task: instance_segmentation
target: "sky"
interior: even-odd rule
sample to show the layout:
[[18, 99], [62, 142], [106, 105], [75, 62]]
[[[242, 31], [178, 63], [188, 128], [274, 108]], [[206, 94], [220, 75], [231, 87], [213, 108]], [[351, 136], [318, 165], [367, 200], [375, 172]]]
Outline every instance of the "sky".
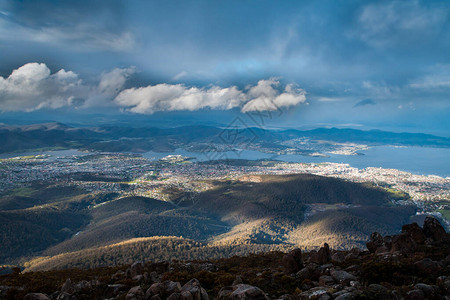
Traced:
[[162, 0], [158, 1], [114, 0], [96, 1], [0, 0], [0, 122], [13, 119], [48, 120], [76, 120], [80, 115], [103, 114], [116, 121], [121, 118], [178, 124], [182, 119], [194, 122], [226, 122], [234, 117], [257, 111], [280, 112], [267, 124], [273, 127], [344, 126], [359, 128], [377, 128], [397, 131], [430, 132], [450, 136], [450, 1], [355, 1], [266, 1], [262, 0], [184, 1]]

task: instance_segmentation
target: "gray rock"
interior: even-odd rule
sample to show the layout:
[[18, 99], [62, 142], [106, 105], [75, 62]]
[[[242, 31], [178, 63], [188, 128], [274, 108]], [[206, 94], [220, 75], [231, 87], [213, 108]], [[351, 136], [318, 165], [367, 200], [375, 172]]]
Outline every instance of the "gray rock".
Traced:
[[146, 292], [144, 297], [149, 298], [154, 295], [158, 295], [163, 298], [165, 298], [174, 293], [179, 293], [181, 290], [181, 286], [179, 282], [167, 281], [163, 281], [165, 282], [156, 283], [152, 284], [148, 290]]
[[224, 287], [219, 291], [218, 295], [218, 299], [230, 299], [231, 295], [235, 289], [234, 288], [233, 286], [228, 286]]
[[338, 300], [351, 300], [355, 299], [355, 295], [353, 293], [349, 292], [346, 292], [341, 295], [333, 299]]
[[289, 275], [295, 273], [296, 273], [304, 267], [303, 261], [302, 254], [301, 250], [298, 248], [296, 248], [283, 256], [282, 260], [282, 264], [284, 269], [285, 274]]
[[179, 293], [172, 293], [168, 298], [167, 296], [167, 300], [180, 300], [181, 298], [181, 294]]
[[127, 300], [143, 300], [144, 298], [144, 293], [141, 287], [139, 286], [134, 286], [136, 287], [132, 287], [128, 292], [125, 298]]
[[182, 291], [181, 294], [181, 299], [184, 300], [192, 300], [194, 299], [192, 295], [189, 291]]
[[427, 216], [424, 222], [423, 229], [423, 231], [426, 236], [431, 238], [436, 241], [441, 241], [445, 239], [446, 239], [447, 235], [446, 231], [437, 219], [433, 217], [429, 216]]
[[60, 292], [56, 298], [58, 300], [76, 300], [77, 298], [75, 296], [65, 292], [61, 292], [61, 294]]
[[375, 253], [377, 249], [385, 245], [384, 240], [381, 234], [377, 232], [375, 232], [371, 234], [369, 242], [366, 243], [366, 246], [370, 253]]
[[116, 273], [111, 276], [111, 279], [115, 280], [119, 280], [123, 279], [126, 275], [124, 271], [120, 270], [119, 269]]
[[106, 298], [110, 298], [115, 297], [121, 293], [121, 292], [125, 292], [127, 290], [127, 286], [126, 286], [122, 284], [112, 284], [108, 285], [105, 291], [104, 297]]
[[345, 271], [341, 270], [335, 270], [330, 273], [334, 280], [335, 280], [340, 283], [348, 284], [352, 281], [356, 281], [357, 279], [355, 276]]
[[346, 255], [342, 252], [338, 252], [334, 253], [331, 257], [331, 260], [337, 262], [342, 262], [346, 259]]
[[334, 279], [333, 278], [333, 277], [327, 275], [323, 275], [319, 277], [319, 285], [324, 286], [329, 286], [335, 283]]
[[145, 276], [143, 275], [137, 275], [133, 277], [132, 280], [134, 281], [141, 282], [145, 281]]
[[361, 253], [361, 250], [359, 248], [355, 247], [353, 247], [345, 257], [345, 260], [353, 259], [357, 259]]
[[239, 284], [242, 284], [243, 282], [242, 278], [238, 275], [238, 277], [237, 275], [234, 281], [233, 280], [232, 286]]
[[130, 277], [132, 278], [136, 276], [137, 275], [143, 275], [144, 271], [144, 263], [140, 261], [136, 262], [134, 262], [130, 267]]
[[390, 252], [393, 253], [399, 251], [397, 252], [408, 253], [412, 252], [417, 248], [417, 244], [414, 241], [411, 236], [405, 233], [403, 233], [393, 237], [392, 242], [392, 244]]
[[333, 270], [334, 266], [333, 264], [323, 264], [325, 265], [318, 266], [317, 269], [320, 273], [322, 275], [329, 275], [332, 268]]
[[74, 293], [83, 293], [87, 294], [91, 292], [92, 290], [92, 284], [89, 282], [85, 280], [83, 280], [74, 285], [73, 288]]
[[425, 300], [425, 296], [422, 290], [418, 289], [413, 289], [415, 290], [408, 291], [406, 295], [406, 300]]
[[429, 258], [425, 258], [422, 260], [418, 261], [414, 264], [417, 269], [421, 272], [427, 274], [435, 274], [441, 271], [442, 267], [437, 262], [432, 260]]
[[413, 224], [407, 224], [402, 226], [402, 233], [404, 233], [410, 236], [415, 243], [420, 244], [424, 244], [426, 239], [426, 236], [423, 231], [421, 227], [416, 223], [411, 223]]
[[422, 283], [419, 283], [414, 286], [416, 290], [417, 289], [422, 290], [423, 293], [426, 298], [431, 298], [435, 297], [435, 289], [433, 286]]
[[299, 294], [299, 299], [320, 299], [330, 297], [328, 294], [327, 289], [323, 287], [317, 287], [308, 290]]
[[2, 285], [4, 286], [0, 286], [0, 297], [2, 297], [6, 295], [9, 289], [10, 291], [11, 287], [10, 286], [6, 286]]
[[61, 292], [71, 294], [74, 292], [74, 287], [73, 283], [72, 283], [70, 278], [68, 278], [65, 282], [61, 288]]
[[329, 246], [327, 243], [324, 243], [324, 246], [319, 249], [318, 254], [318, 263], [322, 265], [325, 264], [326, 264], [331, 261], [331, 254]]
[[376, 299], [384, 300], [385, 299], [390, 299], [390, 294], [388, 289], [381, 285], [377, 284], [370, 284], [368, 288], [368, 291], [371, 296], [371, 298]]
[[219, 295], [219, 299], [241, 300], [245, 299], [260, 300], [267, 300], [269, 299], [262, 290], [257, 287], [245, 284], [239, 284], [232, 287], [225, 287], [220, 290]]
[[306, 279], [309, 279], [311, 275], [311, 272], [309, 268], [305, 267], [296, 273], [295, 277], [302, 281]]
[[26, 300], [50, 300], [50, 298], [46, 295], [42, 293], [29, 293], [25, 295], [23, 299]]
[[195, 279], [192, 279], [181, 288], [181, 292], [189, 292], [192, 296], [194, 300], [208, 300], [209, 298], [207, 293], [206, 292], [201, 286], [198, 280], [194, 278]]
[[276, 300], [294, 300], [294, 297], [288, 294], [285, 294], [281, 296]]

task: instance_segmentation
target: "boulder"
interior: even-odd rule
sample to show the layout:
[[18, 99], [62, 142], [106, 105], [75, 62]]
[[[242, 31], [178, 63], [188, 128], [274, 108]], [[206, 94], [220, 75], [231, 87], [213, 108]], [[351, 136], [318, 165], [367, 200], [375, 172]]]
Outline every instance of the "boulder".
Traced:
[[144, 293], [141, 287], [139, 286], [134, 286], [136, 287], [132, 287], [128, 292], [125, 298], [127, 300], [143, 300], [144, 298]]
[[[77, 300], [77, 297], [68, 293], [64, 292], [60, 292], [56, 298], [58, 300]], [[52, 299], [54, 299], [53, 296]]]
[[377, 232], [375, 232], [371, 234], [369, 242], [366, 243], [366, 246], [370, 253], [375, 253], [377, 249], [383, 246], [384, 246], [384, 240], [381, 234]]
[[414, 222], [415, 223], [403, 225], [402, 228], [402, 233], [406, 234], [407, 235], [417, 244], [424, 244], [426, 239], [426, 235], [424, 233], [422, 229], [418, 224]]
[[130, 269], [130, 277], [132, 278], [138, 275], [143, 275], [144, 271], [145, 271], [144, 267], [144, 263], [140, 261], [137, 261], [132, 264], [129, 269]]
[[146, 280], [146, 276], [142, 275], [137, 275], [133, 277], [132, 278], [133, 281], [137, 281], [139, 283], [144, 282]]
[[74, 293], [89, 294], [92, 290], [92, 284], [89, 282], [85, 280], [83, 280], [74, 285], [73, 288]]
[[420, 260], [413, 264], [415, 265], [415, 266], [421, 273], [426, 274], [435, 274], [439, 272], [442, 268], [439, 264], [438, 262], [434, 261], [429, 258], [425, 258], [421, 260]]
[[339, 252], [341, 251], [335, 253], [331, 256], [331, 260], [335, 262], [341, 263], [342, 262], [346, 259], [346, 255], [342, 252]]
[[11, 288], [12, 287], [8, 286], [0, 285], [0, 298], [6, 296], [6, 295]]
[[408, 291], [406, 295], [406, 300], [424, 300], [426, 299], [424, 294], [422, 290], [418, 289], [413, 289], [415, 290]]
[[353, 293], [349, 292], [346, 292], [334, 298], [336, 300], [353, 300], [355, 299], [355, 295]]
[[296, 248], [283, 256], [282, 261], [282, 263], [285, 274], [289, 275], [295, 273], [296, 273], [304, 267], [303, 261], [302, 254], [301, 250], [298, 248]]
[[347, 284], [348, 284], [352, 281], [356, 281], [357, 279], [355, 276], [345, 271], [341, 270], [332, 270], [330, 274], [333, 279], [340, 283]]
[[61, 288], [61, 292], [71, 294], [74, 292], [74, 287], [73, 283], [72, 283], [70, 278], [68, 278], [65, 282]]
[[167, 300], [180, 300], [181, 298], [181, 294], [179, 293], [172, 293], [168, 298], [167, 296]]
[[414, 286], [415, 289], [421, 290], [426, 298], [433, 299], [436, 295], [436, 290], [433, 286], [422, 283], [419, 283]]
[[209, 299], [208, 294], [207, 294], [205, 289], [202, 288], [198, 280], [194, 278], [195, 279], [192, 279], [188, 282], [181, 288], [181, 292], [183, 293], [188, 297], [187, 293], [191, 294], [193, 299], [196, 300], [207, 300]]
[[326, 264], [331, 261], [331, 254], [329, 246], [327, 243], [324, 243], [324, 246], [319, 249], [318, 254], [318, 263], [322, 265], [325, 264]]
[[345, 260], [356, 259], [360, 256], [361, 252], [362, 251], [358, 248], [354, 247], [354, 249], [353, 247], [345, 257]]
[[23, 299], [26, 300], [50, 300], [50, 298], [46, 295], [42, 293], [29, 293], [25, 295]]
[[262, 290], [257, 287], [245, 284], [240, 284], [230, 287], [225, 287], [220, 290], [218, 298], [221, 299], [239, 300], [243, 299], [262, 300], [267, 300], [269, 299]]
[[232, 284], [232, 286], [239, 284], [242, 284], [243, 282], [242, 278], [241, 278], [238, 274]]
[[152, 284], [145, 294], [147, 299], [154, 295], [158, 295], [162, 298], [165, 298], [169, 296], [174, 293], [179, 293], [181, 290], [181, 286], [179, 282], [175, 282], [171, 281], [167, 280], [169, 281], [160, 282]]
[[323, 287], [316, 287], [303, 292], [298, 295], [298, 299], [323, 299], [329, 299], [331, 298], [327, 291], [327, 289]]
[[180, 295], [181, 296], [180, 299], [185, 300], [192, 300], [194, 299], [192, 294], [190, 292], [186, 291], [182, 291]]
[[409, 253], [413, 252], [416, 249], [417, 245], [411, 237], [410, 235], [403, 233], [402, 234], [394, 236], [392, 240], [392, 244], [390, 252], [392, 253], [396, 252]]
[[235, 285], [231, 286], [228, 286], [224, 287], [219, 291], [218, 295], [218, 299], [230, 299], [231, 295], [235, 289], [234, 288]]
[[292, 296], [288, 294], [285, 294], [279, 297], [278, 298], [277, 300], [292, 300], [296, 299]]
[[385, 287], [381, 285], [377, 284], [370, 284], [368, 287], [368, 292], [370, 296], [370, 299], [378, 299], [382, 300], [387, 299], [391, 299], [391, 296], [388, 289]]
[[111, 276], [111, 279], [114, 280], [119, 280], [123, 279], [126, 275], [124, 271], [120, 270], [119, 269], [116, 273]]
[[304, 279], [309, 279], [311, 277], [311, 273], [312, 273], [310, 269], [306, 267], [296, 273], [295, 277], [299, 279], [301, 281], [306, 280]]
[[111, 298], [115, 297], [121, 293], [126, 291], [127, 290], [127, 286], [123, 284], [112, 284], [108, 285], [105, 291], [104, 296], [106, 298]]
[[432, 238], [435, 241], [441, 241], [446, 239], [447, 235], [446, 231], [437, 219], [433, 217], [429, 216], [427, 216], [424, 222], [423, 231], [426, 237]]
[[334, 281], [333, 277], [327, 275], [323, 275], [319, 277], [319, 285], [324, 286], [329, 286], [335, 283], [335, 279]]

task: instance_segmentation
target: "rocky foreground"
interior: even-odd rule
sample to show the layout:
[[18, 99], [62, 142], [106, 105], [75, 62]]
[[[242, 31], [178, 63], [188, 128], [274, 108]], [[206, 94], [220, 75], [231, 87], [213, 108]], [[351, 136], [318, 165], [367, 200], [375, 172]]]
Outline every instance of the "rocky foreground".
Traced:
[[209, 261], [176, 262], [136, 262], [131, 265], [85, 270], [77, 269], [22, 273], [17, 269], [13, 274], [0, 276], [0, 299], [117, 299], [138, 300], [181, 299], [185, 300], [228, 299], [365, 299], [450, 299], [450, 236], [435, 218], [427, 217], [422, 228], [415, 223], [404, 225], [400, 234], [384, 237], [377, 233], [372, 234], [365, 251], [356, 248], [349, 251], [337, 251], [330, 249], [326, 243], [320, 250], [303, 253], [299, 248], [287, 253], [276, 252]]

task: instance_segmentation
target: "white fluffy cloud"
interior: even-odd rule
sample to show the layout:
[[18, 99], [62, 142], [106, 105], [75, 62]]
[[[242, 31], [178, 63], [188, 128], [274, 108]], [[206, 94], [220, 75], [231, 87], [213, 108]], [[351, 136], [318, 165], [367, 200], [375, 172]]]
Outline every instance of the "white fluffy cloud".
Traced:
[[117, 106], [134, 113], [149, 114], [159, 111], [175, 111], [184, 110], [193, 111], [206, 108], [212, 109], [227, 110], [238, 107], [244, 112], [257, 111], [269, 111], [297, 105], [306, 101], [305, 91], [290, 84], [283, 87], [277, 79], [261, 80], [254, 86], [249, 86], [240, 91], [236, 86], [226, 87], [211, 86], [203, 88], [195, 87], [188, 87], [182, 84], [160, 84], [143, 87], [124, 89], [127, 79], [135, 72], [135, 68], [117, 69], [101, 74], [98, 84], [86, 84], [73, 72], [62, 69], [52, 74], [49, 68], [43, 63], [28, 63], [15, 70], [6, 78], [0, 76], [0, 111], [30, 111], [43, 108], [59, 108], [67, 106], [81, 108], [105, 106]]
[[306, 101], [306, 93], [303, 89], [297, 88], [292, 84], [286, 85], [283, 92], [280, 92], [275, 88], [280, 85], [279, 81], [272, 79], [267, 80], [260, 80], [256, 86], [250, 87], [247, 96], [249, 100], [242, 108], [242, 112], [257, 111], [274, 111], [283, 108], [297, 105]]
[[282, 93], [275, 88], [280, 85], [279, 81], [272, 79], [267, 80], [260, 80], [256, 86], [251, 86], [247, 87], [246, 91], [241, 91], [235, 86], [224, 88], [215, 86], [206, 88], [187, 87], [181, 84], [172, 85], [168, 84], [160, 84], [146, 87], [126, 89], [119, 94], [115, 99], [116, 104], [132, 112], [146, 114], [151, 114], [158, 111], [190, 110], [191, 111], [206, 108], [227, 110], [237, 107], [241, 107], [242, 112], [275, 110], [286, 107], [293, 106], [306, 101], [305, 91], [295, 87], [291, 84], [286, 85]]
[[88, 85], [84, 84], [78, 75], [71, 71], [66, 71], [62, 69], [57, 72], [52, 74], [49, 68], [43, 63], [28, 63], [13, 71], [8, 77], [4, 78], [0, 76], [0, 111], [30, 111], [43, 108], [58, 108], [66, 106], [94, 106], [105, 105], [105, 102], [115, 97], [123, 87], [127, 78], [134, 72], [134, 68], [120, 69], [115, 69], [110, 72], [103, 73], [101, 77], [98, 85]]
[[57, 108], [71, 104], [75, 97], [85, 95], [85, 90], [81, 83], [81, 81], [75, 73], [62, 69], [56, 73], [52, 74], [47, 66], [42, 63], [28, 63], [12, 72], [10, 76], [6, 78], [0, 77], [0, 110], [5, 111], [29, 111], [46, 107]]
[[198, 110], [203, 108], [220, 109], [229, 109], [240, 106], [245, 99], [245, 95], [234, 86], [228, 88], [212, 87], [204, 89], [193, 87], [189, 87], [179, 84], [174, 85], [166, 84], [160, 84], [156, 85], [139, 88], [133, 88], [122, 91], [114, 100], [120, 106], [127, 108], [128, 110], [136, 113], [149, 114], [159, 111], [190, 110], [188, 111]]

